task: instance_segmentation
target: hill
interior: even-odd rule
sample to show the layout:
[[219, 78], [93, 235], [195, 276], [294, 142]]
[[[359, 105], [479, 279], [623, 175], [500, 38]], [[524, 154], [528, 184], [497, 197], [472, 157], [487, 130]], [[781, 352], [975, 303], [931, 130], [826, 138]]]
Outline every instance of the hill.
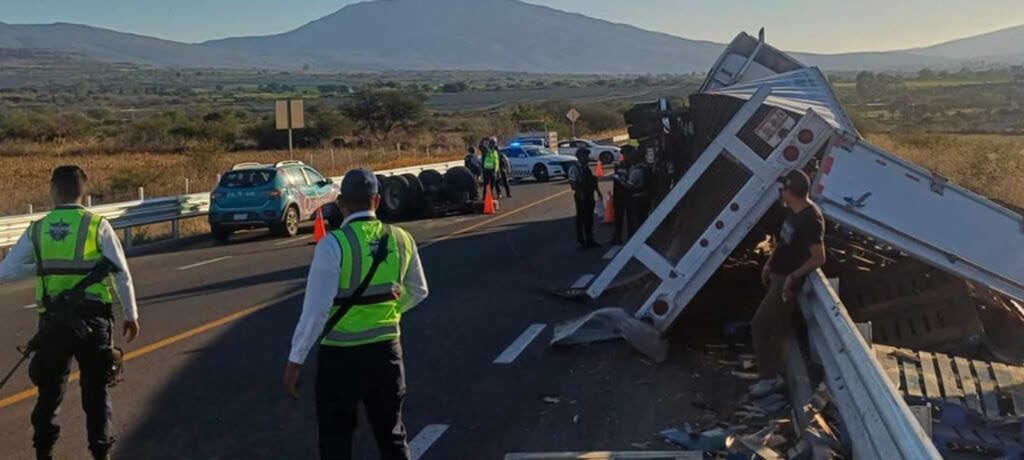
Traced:
[[988, 61], [1021, 64], [1024, 56], [1024, 26], [1017, 26], [975, 36], [951, 41], [927, 47], [908, 50], [907, 51], [915, 54], [959, 60], [979, 60], [983, 59]]

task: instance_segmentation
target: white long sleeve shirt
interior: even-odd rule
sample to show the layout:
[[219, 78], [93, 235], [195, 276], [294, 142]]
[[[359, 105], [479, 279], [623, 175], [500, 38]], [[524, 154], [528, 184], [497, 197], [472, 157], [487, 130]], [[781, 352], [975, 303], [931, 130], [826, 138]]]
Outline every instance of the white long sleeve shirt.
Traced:
[[[302, 312], [293, 336], [289, 362], [303, 364], [310, 350], [323, 331], [335, 298], [338, 294], [342, 255], [340, 246], [335, 238], [324, 238], [316, 245], [308, 276]], [[410, 310], [424, 300], [428, 295], [428, 288], [417, 249], [414, 248], [412, 257], [409, 262], [409, 267], [402, 285], [402, 296], [406, 303], [404, 312]], [[354, 219], [367, 218], [377, 218], [373, 212], [357, 212], [347, 217], [342, 225], [346, 225]]]
[[[138, 309], [132, 280], [122, 246], [113, 228], [108, 221], [104, 220], [100, 222], [99, 231], [101, 254], [112, 262], [120, 270], [113, 275], [115, 291], [123, 308], [124, 318], [130, 321], [138, 320]], [[26, 231], [11, 250], [7, 257], [0, 261], [0, 283], [6, 283], [25, 278], [35, 273], [35, 253], [28, 230]], [[62, 207], [78, 205], [62, 205]]]

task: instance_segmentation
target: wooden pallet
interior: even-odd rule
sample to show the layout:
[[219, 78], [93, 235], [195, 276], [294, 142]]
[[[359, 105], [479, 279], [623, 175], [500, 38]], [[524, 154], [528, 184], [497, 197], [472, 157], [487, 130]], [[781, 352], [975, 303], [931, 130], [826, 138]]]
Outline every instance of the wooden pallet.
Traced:
[[962, 357], [876, 344], [872, 346], [878, 359], [891, 382], [905, 398], [914, 401], [948, 402], [960, 405], [970, 411], [991, 420], [1014, 420], [1024, 418], [1024, 367], [1007, 365], [1002, 363], [971, 360]]

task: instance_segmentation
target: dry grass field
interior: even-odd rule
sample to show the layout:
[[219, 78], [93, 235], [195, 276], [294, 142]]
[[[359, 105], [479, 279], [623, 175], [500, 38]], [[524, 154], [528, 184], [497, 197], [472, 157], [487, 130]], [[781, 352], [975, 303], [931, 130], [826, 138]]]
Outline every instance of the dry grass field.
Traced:
[[[190, 193], [204, 192], [213, 189], [217, 174], [226, 170], [233, 164], [244, 162], [270, 163], [289, 159], [288, 151], [253, 151], [228, 153], [192, 152], [184, 154], [152, 153], [141, 152], [132, 153], [76, 155], [36, 155], [0, 156], [0, 215], [25, 213], [30, 202], [36, 211], [50, 207], [47, 191], [50, 171], [58, 165], [77, 164], [85, 168], [90, 177], [94, 204], [129, 200], [136, 198], [138, 186], [144, 187], [147, 197], [184, 194], [187, 177]], [[414, 151], [372, 150], [339, 149], [295, 150], [294, 159], [305, 161], [330, 176], [338, 176], [355, 166], [367, 166], [379, 170], [428, 163], [448, 161], [462, 158], [462, 152], [420, 149]]]

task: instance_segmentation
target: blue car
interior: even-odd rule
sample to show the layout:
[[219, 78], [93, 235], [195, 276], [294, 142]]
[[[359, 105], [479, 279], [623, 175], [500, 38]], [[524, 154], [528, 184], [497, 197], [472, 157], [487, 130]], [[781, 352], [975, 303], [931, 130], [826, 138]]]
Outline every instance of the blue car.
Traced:
[[233, 232], [238, 230], [267, 227], [275, 235], [289, 237], [296, 236], [300, 221], [314, 219], [317, 208], [335, 201], [339, 193], [339, 188], [332, 180], [300, 161], [283, 161], [275, 164], [244, 163], [236, 165], [229, 171], [223, 174], [218, 185], [211, 194], [209, 220], [212, 236], [218, 241], [227, 241]]

